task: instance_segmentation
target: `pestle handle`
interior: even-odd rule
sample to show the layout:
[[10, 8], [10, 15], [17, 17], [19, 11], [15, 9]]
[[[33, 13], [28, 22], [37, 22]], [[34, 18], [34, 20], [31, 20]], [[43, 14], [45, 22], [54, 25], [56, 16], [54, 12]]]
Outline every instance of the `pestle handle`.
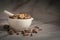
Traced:
[[11, 13], [6, 10], [4, 10], [4, 14], [5, 13], [10, 16], [11, 16], [15, 15]]

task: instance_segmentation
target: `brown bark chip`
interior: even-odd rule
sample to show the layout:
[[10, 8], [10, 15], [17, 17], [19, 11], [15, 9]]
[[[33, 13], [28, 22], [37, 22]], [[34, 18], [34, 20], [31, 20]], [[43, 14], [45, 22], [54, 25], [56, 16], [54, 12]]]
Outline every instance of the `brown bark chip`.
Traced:
[[37, 33], [37, 30], [36, 29], [32, 29], [32, 33]]
[[8, 32], [9, 35], [13, 35], [14, 33], [14, 32], [11, 28]]
[[4, 25], [3, 28], [7, 30], [8, 29], [11, 27], [8, 25]]
[[32, 31], [28, 30], [24, 30], [26, 34], [27, 33], [30, 33]]
[[18, 31], [16, 34], [17, 35], [19, 35]]

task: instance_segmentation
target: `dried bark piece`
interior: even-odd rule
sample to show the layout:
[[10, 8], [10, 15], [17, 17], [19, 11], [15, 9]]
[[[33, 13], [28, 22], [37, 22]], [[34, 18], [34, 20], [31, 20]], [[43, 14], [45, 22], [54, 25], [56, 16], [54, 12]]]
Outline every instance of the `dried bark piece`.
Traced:
[[25, 33], [30, 33], [32, 31], [30, 30], [25, 30], [24, 29]]
[[43, 29], [41, 29], [37, 26], [33, 27], [39, 30], [37, 31], [41, 31]]
[[24, 17], [24, 14], [20, 14], [19, 17], [22, 19], [24, 19], [25, 15]]
[[13, 33], [17, 33], [17, 31], [16, 30], [12, 28], [12, 30], [15, 32]]
[[37, 33], [37, 30], [36, 29], [32, 29], [32, 33]]
[[23, 29], [23, 31], [21, 31], [21, 34], [24, 36], [28, 36], [30, 34], [26, 33]]
[[30, 15], [25, 13], [24, 16], [25, 14], [25, 19], [30, 19], [32, 17]]
[[21, 34], [24, 34], [24, 31], [21, 31]]
[[14, 32], [11, 28], [8, 32], [9, 35], [13, 35], [14, 33]]
[[4, 25], [3, 28], [5, 29], [9, 29], [11, 27], [8, 25]]

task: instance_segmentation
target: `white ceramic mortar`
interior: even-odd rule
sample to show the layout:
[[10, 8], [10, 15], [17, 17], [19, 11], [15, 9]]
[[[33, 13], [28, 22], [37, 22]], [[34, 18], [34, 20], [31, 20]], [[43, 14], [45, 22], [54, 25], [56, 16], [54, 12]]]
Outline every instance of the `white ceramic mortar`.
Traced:
[[[20, 31], [26, 29], [28, 29], [30, 26], [32, 22], [33, 18], [27, 19], [16, 19], [8, 18], [9, 26], [10, 24], [11, 28], [15, 29], [16, 31]], [[9, 16], [13, 16], [14, 14], [6, 10], [4, 10], [4, 13], [8, 15]]]
[[19, 31], [29, 28], [32, 22], [33, 18], [27, 19], [14, 19], [8, 18], [9, 25], [14, 29], [17, 31]]

